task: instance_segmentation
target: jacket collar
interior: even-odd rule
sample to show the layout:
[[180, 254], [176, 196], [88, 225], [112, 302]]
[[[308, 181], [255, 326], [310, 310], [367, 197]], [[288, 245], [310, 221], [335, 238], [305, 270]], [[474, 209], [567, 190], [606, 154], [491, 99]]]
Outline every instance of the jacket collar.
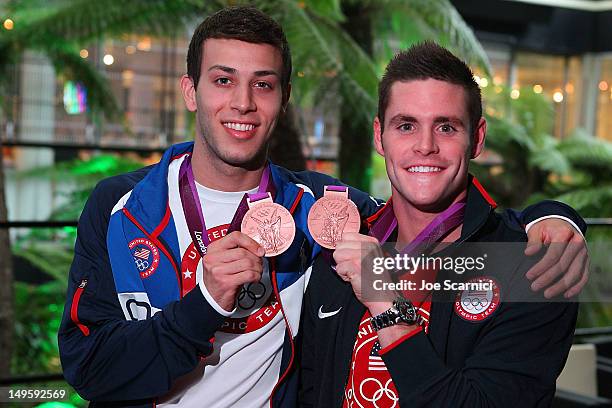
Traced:
[[[474, 176], [468, 175], [468, 189], [466, 201], [466, 207], [460, 240], [462, 241], [468, 238], [480, 229], [484, 224], [492, 211], [498, 206]], [[397, 225], [396, 218], [393, 212], [392, 199], [390, 199], [383, 208], [366, 220], [371, 234], [380, 240], [383, 236], [385, 231], [393, 224]], [[396, 235], [396, 231], [392, 235]]]
[[[152, 231], [158, 226], [166, 213], [168, 202], [168, 169], [171, 162], [182, 155], [192, 153], [194, 142], [185, 142], [170, 146], [164, 153], [161, 159], [134, 188], [125, 206], [128, 211], [135, 216], [147, 231]], [[281, 167], [270, 163], [271, 175], [276, 191], [274, 201], [286, 207], [290, 206], [301, 189], [289, 181], [289, 172]]]

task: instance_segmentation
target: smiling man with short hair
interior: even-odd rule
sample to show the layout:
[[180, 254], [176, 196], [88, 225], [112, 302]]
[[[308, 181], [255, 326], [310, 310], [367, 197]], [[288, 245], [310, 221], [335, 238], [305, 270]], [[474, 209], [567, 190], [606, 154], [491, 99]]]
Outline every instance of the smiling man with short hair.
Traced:
[[[517, 228], [506, 215], [495, 212], [495, 203], [469, 171], [469, 162], [483, 151], [487, 122], [482, 118], [480, 92], [468, 66], [441, 46], [426, 41], [394, 56], [381, 80], [379, 113], [374, 122], [374, 141], [377, 152], [384, 157], [393, 195], [385, 207], [368, 219], [369, 230], [362, 233], [346, 233], [334, 251], [335, 271], [319, 262], [313, 272], [305, 299], [301, 402], [303, 406], [330, 407], [489, 407], [541, 407], [550, 405], [555, 392], [555, 380], [563, 368], [571, 343], [577, 312], [576, 303], [548, 302], [530, 292], [525, 273], [532, 264], [519, 245], [517, 254], [508, 243], [528, 241], [525, 232]], [[395, 281], [384, 280], [380, 271], [366, 269], [372, 259], [384, 260], [377, 267], [401, 256], [424, 259], [432, 253], [439, 259], [457, 259], [463, 269], [420, 267], [407, 274], [397, 274], [397, 265], [386, 269], [389, 275], [395, 274]], [[501, 256], [482, 256], [483, 268], [466, 273], [463, 268], [465, 257], [456, 257], [476, 242], [501, 243]], [[387, 255], [379, 245], [398, 241]], [[379, 281], [396, 290], [380, 291]]]

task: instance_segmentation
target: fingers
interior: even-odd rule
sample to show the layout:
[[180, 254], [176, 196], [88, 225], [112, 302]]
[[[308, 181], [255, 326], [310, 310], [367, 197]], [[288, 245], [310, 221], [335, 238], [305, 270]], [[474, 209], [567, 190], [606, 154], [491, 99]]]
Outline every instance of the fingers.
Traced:
[[242, 259], [250, 259], [259, 264], [263, 264], [263, 258], [259, 256], [255, 255], [251, 252], [243, 248], [239, 247], [230, 249], [214, 254], [214, 258], [219, 262], [227, 263]]
[[243, 284], [260, 281], [263, 270], [263, 261], [264, 249], [247, 235], [239, 232], [233, 232], [209, 245], [206, 256], [202, 258], [204, 284], [210, 294], [219, 305], [226, 310], [231, 310], [235, 302], [235, 297], [238, 290]]
[[351, 268], [349, 264], [345, 263], [341, 263], [341, 264], [336, 265], [336, 272], [340, 278], [346, 282], [350, 282], [351, 280], [353, 268]]
[[524, 253], [527, 256], [531, 256], [537, 253], [541, 250], [543, 245], [541, 237], [541, 235], [533, 234], [528, 234], [528, 242], [526, 247]]
[[532, 267], [532, 269], [527, 273], [527, 277], [537, 277], [532, 284], [532, 289], [535, 291], [548, 287], [560, 277], [562, 277], [552, 289], [545, 292], [545, 297], [553, 297], [565, 290], [573, 283], [579, 279], [582, 266], [581, 260], [583, 261], [586, 256], [586, 247], [581, 237], [575, 237], [568, 243], [555, 243], [551, 244], [542, 260]]
[[582, 290], [588, 281], [589, 277], [589, 264], [588, 251], [581, 270], [582, 278], [575, 285], [565, 292], [564, 297], [567, 298], [571, 298], [578, 295]]
[[552, 298], [559, 295], [572, 286], [575, 282], [580, 280], [586, 265], [588, 258], [586, 254], [586, 248], [582, 248], [574, 258], [569, 268], [561, 277], [558, 281], [544, 291], [544, 298]]
[[549, 246], [543, 258], [528, 271], [526, 275], [528, 279], [535, 279], [532, 283], [531, 288], [535, 291], [542, 289], [550, 284], [563, 272], [569, 267], [570, 260], [566, 259], [564, 264], [561, 263], [565, 250], [568, 245], [567, 243], [556, 243]]
[[562, 242], [556, 242], [550, 245], [547, 250], [543, 258], [537, 263], [527, 272], [526, 277], [531, 280], [535, 279], [554, 266], [560, 259], [564, 252], [569, 240]]
[[264, 248], [260, 246], [257, 242], [247, 235], [239, 231], [235, 231], [222, 238], [211, 243], [208, 248], [207, 255], [211, 251], [222, 251], [233, 248], [243, 248], [258, 256], [264, 256], [265, 252]]

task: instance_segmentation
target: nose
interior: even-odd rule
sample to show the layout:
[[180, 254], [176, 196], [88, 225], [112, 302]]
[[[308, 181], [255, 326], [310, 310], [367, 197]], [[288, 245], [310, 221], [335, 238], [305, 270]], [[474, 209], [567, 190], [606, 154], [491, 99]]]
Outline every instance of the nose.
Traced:
[[436, 142], [435, 136], [433, 131], [425, 131], [418, 135], [413, 147], [414, 152], [418, 153], [425, 156], [432, 154], [439, 153], [439, 147]]
[[245, 114], [255, 110], [256, 106], [253, 98], [252, 91], [251, 87], [247, 85], [242, 85], [235, 87], [232, 97], [231, 104], [231, 108], [237, 110], [241, 114]]

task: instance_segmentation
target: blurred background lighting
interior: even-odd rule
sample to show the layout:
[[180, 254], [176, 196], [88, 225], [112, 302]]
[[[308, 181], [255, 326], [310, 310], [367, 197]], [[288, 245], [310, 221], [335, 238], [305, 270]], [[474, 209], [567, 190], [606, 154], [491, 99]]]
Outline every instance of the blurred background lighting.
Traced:
[[510, 94], [510, 97], [513, 99], [518, 99], [520, 96], [520, 91], [517, 89], [513, 89]]
[[123, 85], [124, 87], [128, 87], [132, 86], [132, 84], [134, 76], [134, 71], [127, 69], [129, 70], [124, 70], [122, 73], [122, 79]]
[[80, 57], [85, 59], [86, 58], [87, 58], [89, 54], [88, 55], [88, 50], [86, 49], [81, 49], [79, 53]]
[[606, 91], [608, 88], [608, 84], [605, 80], [601, 80], [603, 81], [600, 81], [598, 86], [601, 91]]
[[14, 23], [12, 19], [8, 18], [4, 20], [3, 25], [6, 30], [12, 30], [14, 27]]
[[558, 91], [556, 91], [555, 93], [554, 91], [553, 98], [554, 102], [559, 103], [563, 101], [564, 97], [562, 92]]
[[114, 62], [114, 57], [110, 54], [105, 54], [103, 58], [103, 63], [108, 66], [113, 64]]
[[66, 111], [69, 115], [73, 115], [85, 112], [87, 108], [87, 93], [85, 87], [80, 83], [72, 81], [66, 81], [64, 85], [64, 90], [63, 99], [64, 107]]
[[537, 94], [541, 94], [543, 92], [543, 88], [542, 85], [538, 84], [537, 84], [533, 86], [533, 92]]
[[479, 83], [480, 87], [485, 88], [488, 86], [488, 79], [486, 78], [481, 78]]
[[136, 47], [133, 45], [128, 45], [127, 47], [126, 45], [125, 52], [128, 54], [134, 54], [136, 51]]
[[137, 44], [136, 46], [138, 50], [143, 51], [150, 51], [151, 49], [151, 38], [149, 37], [143, 37]]

